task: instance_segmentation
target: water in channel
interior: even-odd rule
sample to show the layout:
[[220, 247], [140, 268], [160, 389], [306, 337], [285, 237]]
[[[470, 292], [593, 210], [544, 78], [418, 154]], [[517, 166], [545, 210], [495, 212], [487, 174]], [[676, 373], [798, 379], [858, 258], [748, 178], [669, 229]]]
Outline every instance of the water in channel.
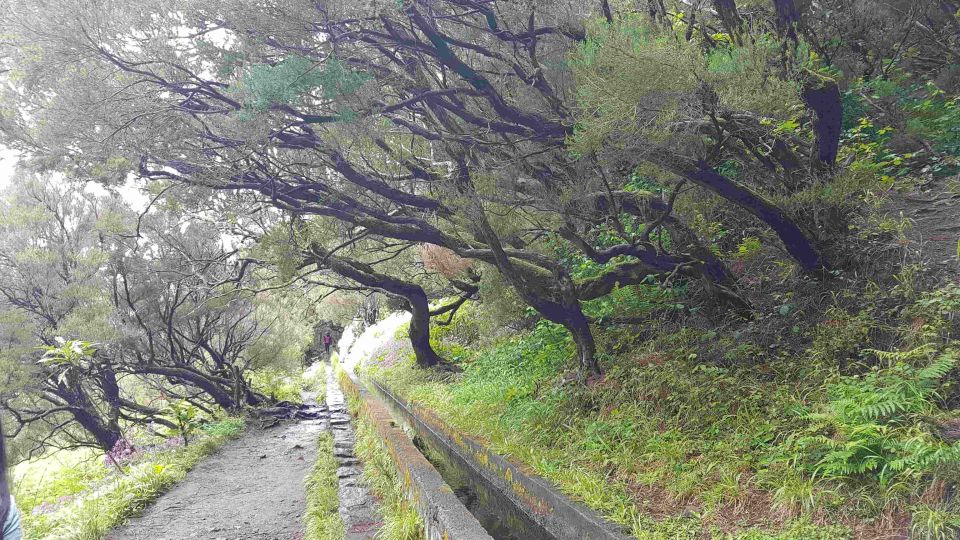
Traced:
[[449, 450], [432, 443], [423, 437], [416, 435], [412, 441], [434, 466], [459, 499], [495, 540], [555, 540], [554, 536], [549, 533], [522, 511], [507, 497], [475, 474], [458, 459], [451, 455]]

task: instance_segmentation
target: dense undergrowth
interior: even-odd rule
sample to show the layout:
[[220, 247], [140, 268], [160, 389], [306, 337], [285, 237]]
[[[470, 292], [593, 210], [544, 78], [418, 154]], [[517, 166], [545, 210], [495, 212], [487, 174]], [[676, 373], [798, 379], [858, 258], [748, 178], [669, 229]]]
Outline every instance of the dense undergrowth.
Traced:
[[202, 426], [186, 446], [182, 437], [159, 438], [155, 436], [139, 435], [130, 440], [132, 451], [112, 451], [109, 456], [84, 451], [62, 452], [54, 456], [25, 464], [19, 468], [13, 493], [23, 514], [24, 539], [101, 540], [112, 529], [149, 504], [180, 480], [202, 459], [211, 454], [227, 441], [239, 435], [244, 429], [244, 419], [228, 417]]
[[[783, 204], [812, 209], [828, 203], [844, 209], [856, 251], [832, 254], [838, 264], [827, 277], [804, 276], [778, 260], [764, 232], [733, 234], [716, 215], [716, 200], [677, 201], [679, 211], [689, 213], [711, 251], [728, 259], [752, 311], [748, 318], [717, 314], [684, 279], [622, 287], [583, 306], [595, 324], [604, 376], [578, 385], [572, 360], [574, 345], [560, 327], [485, 301], [462, 308], [448, 325], [435, 326], [432, 345], [464, 369], [461, 375], [438, 374], [420, 370], [391, 342], [363, 369], [407, 398], [436, 411], [444, 420], [526, 465], [641, 538], [719, 538], [776, 539], [893, 538], [954, 539], [960, 532], [960, 502], [955, 494], [960, 478], [960, 349], [960, 284], [955, 273], [958, 239], [935, 232], [949, 229], [950, 213], [931, 219], [929, 209], [914, 214], [904, 200], [950, 200], [960, 194], [957, 182], [959, 111], [956, 97], [893, 69], [886, 79], [854, 82], [844, 93], [844, 131], [840, 153], [847, 170], [813, 189], [795, 194]], [[576, 279], [607, 270], [558, 242], [556, 248]], [[528, 330], [508, 334], [490, 331], [490, 320]], [[806, 134], [801, 122], [788, 122], [777, 129]]]
[[[476, 325], [478, 305], [459, 312], [450, 326], [438, 327], [435, 338], [441, 349], [463, 358], [464, 373], [453, 377], [416, 369], [410, 360], [377, 359], [363, 369], [402, 395], [437, 412], [445, 421], [531, 468], [641, 538], [839, 539], [892, 537], [908, 531], [915, 538], [949, 538], [960, 530], [960, 504], [947, 495], [960, 479], [960, 444], [942, 439], [941, 431], [957, 425], [960, 415], [950, 409], [957, 399], [956, 311], [960, 286], [951, 284], [897, 304], [899, 317], [890, 320], [879, 307], [896, 301], [888, 294], [878, 294], [853, 314], [838, 306], [810, 318], [775, 347], [756, 345], [742, 328], [711, 330], [651, 320], [644, 329], [613, 325], [602, 330], [605, 376], [580, 386], [570, 376], [573, 345], [562, 328], [543, 321], [521, 335], [484, 344]], [[874, 350], [877, 343], [897, 343], [886, 350]], [[643, 295], [640, 288], [623, 294]]]

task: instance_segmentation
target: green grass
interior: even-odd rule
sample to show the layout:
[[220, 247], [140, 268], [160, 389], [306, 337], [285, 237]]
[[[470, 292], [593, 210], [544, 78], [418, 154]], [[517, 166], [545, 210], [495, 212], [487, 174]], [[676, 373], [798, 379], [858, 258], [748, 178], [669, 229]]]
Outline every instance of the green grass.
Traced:
[[[407, 497], [398, 468], [370, 422], [365, 418], [358, 398], [346, 392], [348, 405], [355, 419], [356, 433], [355, 453], [363, 464], [363, 479], [377, 497], [383, 523], [377, 535], [378, 540], [423, 540], [425, 536], [422, 521], [413, 504]], [[342, 371], [338, 375], [346, 377]]]
[[[816, 539], [868, 538], [912, 510], [915, 535], [956, 533], [960, 508], [924, 505], [924, 494], [937, 482], [956, 482], [960, 473], [960, 444], [950, 446], [935, 438], [932, 419], [954, 415], [938, 406], [943, 391], [950, 391], [950, 339], [928, 341], [927, 353], [862, 353], [873, 360], [850, 373], [837, 368], [836, 356], [850, 354], [842, 336], [812, 336], [811, 348], [798, 357], [788, 353], [767, 354], [762, 363], [713, 363], [702, 360], [702, 352], [737, 343], [736, 338], [686, 329], [666, 331], [643, 343], [632, 341], [614, 331], [597, 333], [606, 350], [617, 351], [605, 357], [605, 378], [589, 386], [575, 384], [569, 376], [573, 346], [563, 329], [542, 322], [534, 330], [477, 352], [460, 376], [440, 375], [417, 369], [410, 360], [389, 367], [369, 366], [364, 371], [410, 400], [431, 409], [452, 426], [488, 444], [491, 449], [525, 465], [641, 539]], [[866, 349], [859, 326], [840, 322], [826, 328], [847, 333], [854, 350]], [[926, 313], [924, 319], [934, 325], [936, 314]]]
[[344, 524], [339, 514], [338, 481], [337, 471], [338, 463], [334, 455], [334, 441], [332, 435], [328, 432], [324, 432], [319, 436], [318, 456], [313, 468], [306, 481], [307, 495], [307, 513], [304, 521], [306, 530], [305, 540], [342, 540], [345, 535]]
[[109, 475], [112, 470], [103, 464], [101, 453], [91, 449], [79, 449], [58, 452], [49, 456], [28, 461], [17, 465], [13, 470], [13, 490], [16, 496], [18, 506], [22, 509], [32, 509], [41, 505], [56, 505], [59, 500], [69, 498], [90, 489]]
[[[244, 424], [243, 419], [229, 418], [205, 426], [206, 435], [194, 440], [189, 446], [156, 453], [126, 467], [122, 475], [90, 459], [79, 462], [68, 462], [54, 474], [58, 479], [83, 478], [79, 481], [59, 480], [53, 483], [33, 484], [37, 477], [30, 471], [16, 487], [15, 494], [23, 512], [24, 539], [32, 540], [101, 540], [111, 530], [145, 507], [182, 479], [200, 460], [216, 451], [224, 443], [242, 432]], [[31, 511], [38, 503], [55, 501], [63, 496], [76, 496], [73, 500], [50, 514], [35, 514]]]

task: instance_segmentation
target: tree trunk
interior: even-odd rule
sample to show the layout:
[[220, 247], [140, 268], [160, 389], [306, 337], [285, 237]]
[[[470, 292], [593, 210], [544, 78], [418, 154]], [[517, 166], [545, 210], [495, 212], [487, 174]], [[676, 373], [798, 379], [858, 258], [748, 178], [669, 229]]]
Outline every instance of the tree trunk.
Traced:
[[724, 27], [731, 36], [736, 44], [740, 44], [742, 27], [743, 22], [739, 14], [735, 0], [713, 0], [713, 6]]
[[700, 168], [693, 170], [677, 170], [686, 178], [708, 189], [748, 211], [772, 229], [779, 237], [787, 251], [800, 265], [805, 272], [813, 272], [822, 270], [827, 266], [818, 251], [795, 222], [786, 216], [782, 210], [759, 195], [701, 164]]
[[651, 18], [659, 22], [666, 18], [667, 12], [663, 0], [647, 0], [647, 11]]
[[577, 355], [579, 367], [579, 377], [581, 381], [586, 380], [592, 376], [598, 376], [602, 373], [596, 360], [596, 345], [588, 321], [578, 306], [576, 312], [572, 313], [570, 318], [561, 324], [570, 332], [577, 349]]
[[798, 38], [796, 31], [796, 26], [800, 21], [800, 14], [797, 8], [794, 0], [772, 0], [776, 11], [776, 22], [777, 30], [781, 37], [785, 37], [797, 44]]
[[409, 338], [419, 367], [430, 368], [447, 363], [433, 349], [430, 343], [430, 315], [428, 298], [423, 288], [416, 284], [408, 282], [377, 272], [369, 265], [330, 254], [326, 249], [318, 245], [312, 245], [306, 254], [307, 258], [319, 266], [326, 266], [335, 272], [364, 286], [379, 290], [394, 296], [399, 296], [405, 300], [412, 316], [409, 328]]
[[120, 431], [119, 421], [121, 412], [121, 403], [120, 390], [115, 371], [109, 364], [105, 364], [99, 373], [100, 385], [103, 391], [108, 410], [108, 415], [107, 422], [110, 429], [119, 433]]
[[72, 411], [74, 418], [83, 429], [92, 435], [97, 442], [98, 446], [105, 451], [109, 451], [113, 449], [118, 441], [121, 437], [121, 433], [117, 430], [112, 429], [99, 420], [100, 419], [86, 410], [78, 407]]
[[415, 354], [417, 365], [425, 368], [434, 367], [443, 363], [443, 359], [434, 351], [430, 342], [430, 318], [429, 305], [425, 295], [412, 294], [406, 297], [411, 317], [409, 328], [409, 338]]
[[217, 405], [226, 410], [233, 411], [239, 409], [239, 402], [233, 399], [228, 390], [224, 389], [220, 384], [199, 373], [183, 368], [156, 366], [146, 366], [135, 368], [138, 373], [161, 375], [179, 383], [183, 383], [193, 386], [202, 391], [212, 399]]
[[811, 87], [804, 89], [802, 96], [808, 107], [814, 110], [816, 114], [814, 125], [818, 150], [818, 159], [824, 166], [831, 167], [836, 161], [842, 129], [842, 100], [838, 85], [834, 82], [831, 82], [820, 88]]
[[605, 18], [608, 23], [613, 23], [614, 20], [612, 11], [610, 6], [608, 0], [601, 0], [601, 10]]
[[99, 447], [106, 451], [112, 450], [121, 436], [118, 423], [111, 424], [108, 420], [102, 418], [84, 390], [80, 379], [74, 370], [70, 370], [64, 379], [55, 385], [55, 394], [67, 404], [76, 422], [95, 439]]

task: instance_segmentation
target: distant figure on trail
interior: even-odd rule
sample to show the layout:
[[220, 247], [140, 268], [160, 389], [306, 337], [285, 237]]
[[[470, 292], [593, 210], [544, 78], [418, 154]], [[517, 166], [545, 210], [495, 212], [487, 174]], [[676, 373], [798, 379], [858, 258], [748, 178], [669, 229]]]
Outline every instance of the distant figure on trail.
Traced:
[[333, 339], [328, 331], [322, 338], [322, 342], [324, 346], [327, 357], [329, 358], [330, 354], [330, 350]]
[[0, 540], [22, 540], [22, 531], [20, 523], [20, 514], [14, 503], [9, 487], [6, 464], [5, 440], [3, 436], [2, 425], [0, 425]]

